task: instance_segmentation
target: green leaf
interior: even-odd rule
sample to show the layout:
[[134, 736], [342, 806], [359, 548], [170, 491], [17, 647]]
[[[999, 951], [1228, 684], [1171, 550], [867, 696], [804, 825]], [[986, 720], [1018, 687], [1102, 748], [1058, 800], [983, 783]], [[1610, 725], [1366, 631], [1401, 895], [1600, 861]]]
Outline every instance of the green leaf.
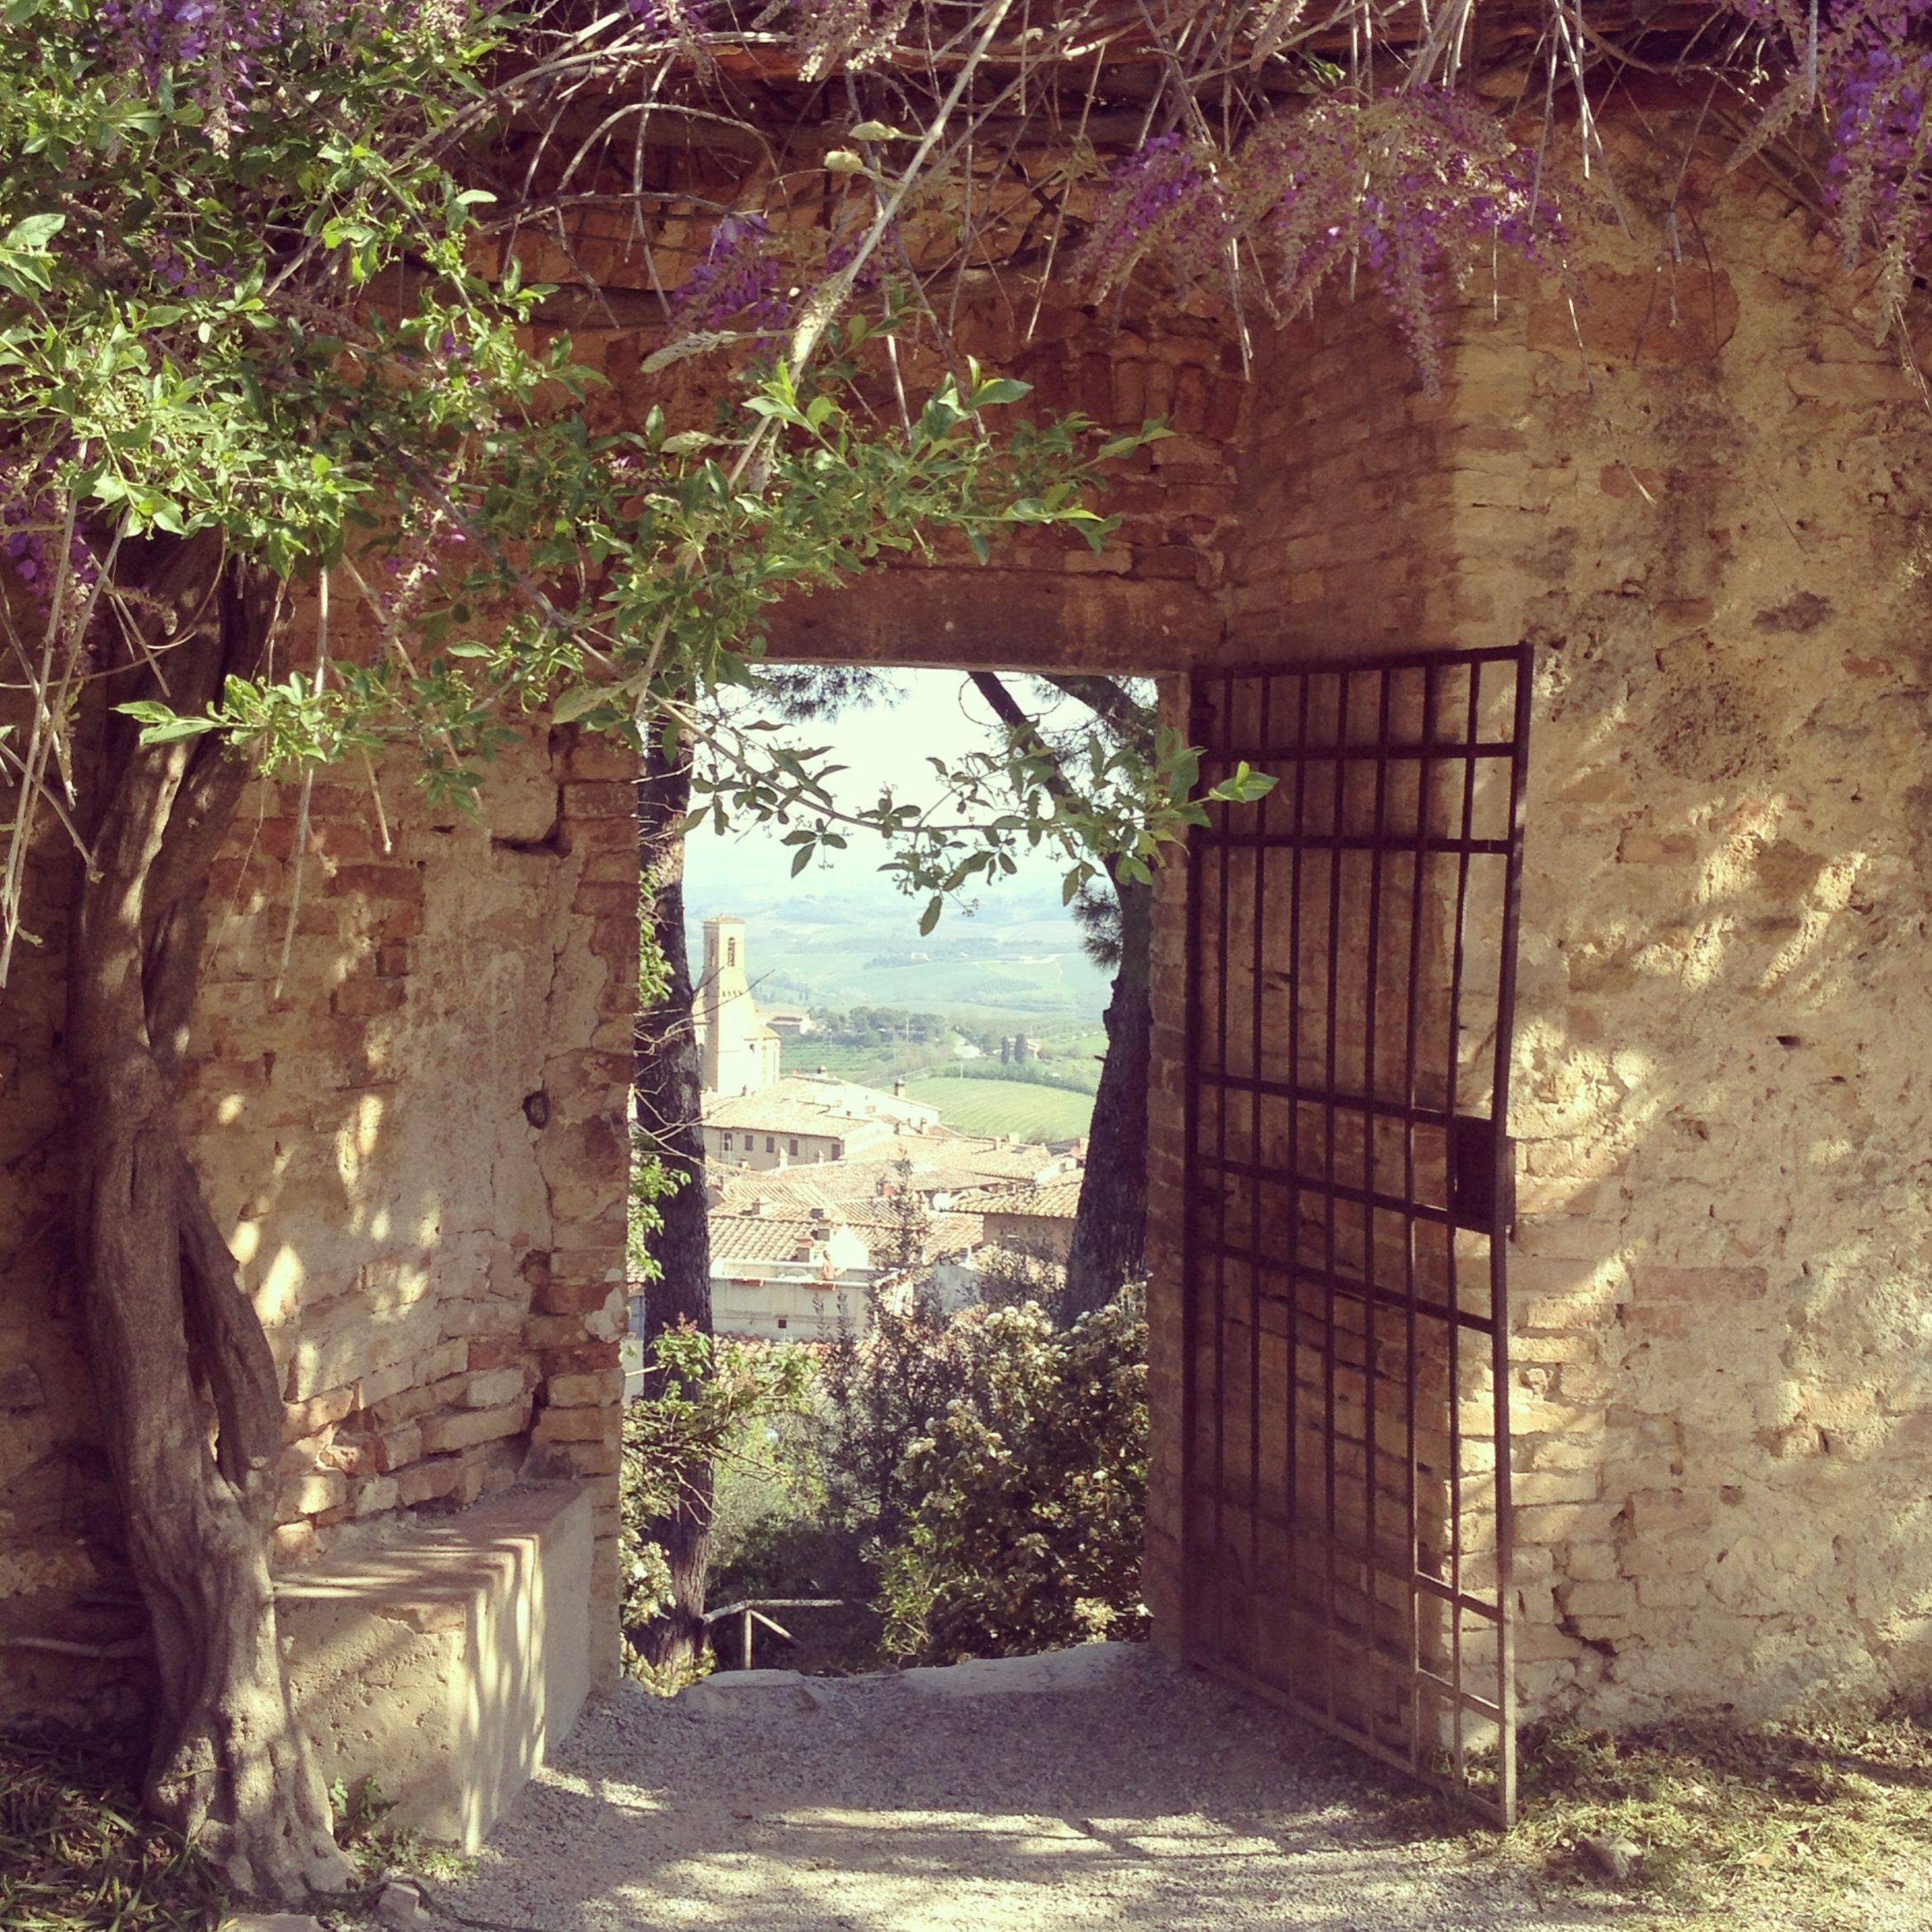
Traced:
[[66, 215], [55, 212], [29, 215], [17, 221], [0, 240], [0, 249], [29, 253], [44, 253], [53, 237], [66, 225]]
[[732, 330], [713, 330], [694, 333], [678, 339], [647, 356], [640, 365], [641, 373], [652, 374], [689, 358], [706, 353], [746, 339], [743, 332]]
[[1031, 392], [1031, 385], [1012, 378], [993, 378], [982, 383], [973, 391], [972, 405], [976, 409], [1016, 402]]
[[163, 745], [201, 736], [219, 728], [215, 720], [205, 717], [183, 717], [172, 712], [165, 704], [154, 701], [137, 701], [116, 707], [117, 710], [136, 719], [142, 726], [139, 742], [144, 747]]
[[609, 694], [603, 688], [585, 686], [564, 692], [552, 705], [552, 715], [555, 722], [564, 724], [576, 722], [610, 702]]
[[935, 894], [929, 901], [921, 916], [919, 924], [919, 931], [922, 936], [930, 935], [936, 926], [943, 912], [944, 901], [941, 896]]

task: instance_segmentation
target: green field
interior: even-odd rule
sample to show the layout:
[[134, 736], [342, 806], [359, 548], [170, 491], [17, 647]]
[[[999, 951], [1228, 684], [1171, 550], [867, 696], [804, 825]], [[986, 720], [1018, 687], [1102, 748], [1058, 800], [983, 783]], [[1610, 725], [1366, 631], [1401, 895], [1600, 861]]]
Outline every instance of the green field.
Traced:
[[933, 1077], [908, 1082], [907, 1097], [939, 1108], [944, 1125], [973, 1134], [1011, 1134], [1025, 1140], [1070, 1139], [1087, 1131], [1093, 1106], [1091, 1096], [1075, 1091], [1020, 1082], [993, 1079]]

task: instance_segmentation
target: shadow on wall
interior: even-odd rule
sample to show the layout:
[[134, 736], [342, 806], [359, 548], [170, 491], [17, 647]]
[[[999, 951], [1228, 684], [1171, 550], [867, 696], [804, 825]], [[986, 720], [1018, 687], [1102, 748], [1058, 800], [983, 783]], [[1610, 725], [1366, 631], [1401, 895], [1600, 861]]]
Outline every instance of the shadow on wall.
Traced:
[[[1517, 1477], [1526, 1688], [1556, 1702], [1588, 1693], [1593, 1715], [1638, 1717], [1670, 1702], [1771, 1711], [1817, 1689], [1875, 1696], [1932, 1682], [1932, 1508], [1922, 1475], [1932, 1424], [1932, 1164], [1926, 1158], [1932, 1012], [1925, 999], [1932, 795], [1923, 779], [1928, 666], [1922, 646], [1924, 558], [1863, 546], [1849, 579], [1846, 545], [1773, 545], [1780, 574], [1729, 575], [1727, 530], [1767, 509], [1748, 487], [1706, 482], [1701, 500], [1674, 513], [1713, 533], [1644, 593], [1546, 599], [1525, 908], [1516, 1115], [1524, 1177], [1514, 1265]], [[1702, 626], [1659, 642], [1660, 599]]]
[[[296, 1564], [394, 1509], [460, 1504], [528, 1470], [534, 1416], [561, 1395], [598, 1404], [621, 1332], [624, 1152], [621, 1120], [634, 987], [635, 853], [626, 785], [572, 784], [565, 760], [538, 746], [504, 761], [477, 821], [427, 815], [406, 776], [386, 781], [389, 851], [367, 792], [319, 782], [291, 931], [295, 788], [257, 785], [211, 881], [213, 915], [182, 1115], [201, 1176], [268, 1330], [290, 1407], [277, 1556]], [[139, 1631], [119, 1574], [117, 1513], [89, 1429], [92, 1406], [61, 1225], [57, 1025], [61, 1000], [56, 932], [8, 994], [0, 1068], [25, 1107], [6, 1110], [0, 1196], [0, 1334], [19, 1343], [0, 1382], [0, 1631], [73, 1631], [75, 1597], [84, 1598], [82, 1635], [116, 1638]], [[23, 1698], [57, 1691], [71, 1715], [98, 1707], [64, 1657]], [[566, 1461], [584, 1474], [604, 1449], [590, 1427], [571, 1436]], [[55, 907], [64, 867], [44, 869]]]

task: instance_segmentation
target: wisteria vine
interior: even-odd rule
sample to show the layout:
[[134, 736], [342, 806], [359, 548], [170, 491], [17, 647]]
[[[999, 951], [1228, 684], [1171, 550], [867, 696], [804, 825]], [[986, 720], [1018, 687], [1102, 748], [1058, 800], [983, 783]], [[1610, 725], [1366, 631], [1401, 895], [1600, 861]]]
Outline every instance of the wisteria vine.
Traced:
[[1565, 255], [1565, 223], [1551, 185], [1539, 179], [1535, 155], [1519, 148], [1499, 120], [1446, 88], [1390, 90], [1366, 103], [1336, 97], [1262, 121], [1233, 154], [1219, 154], [1172, 135], [1157, 138], [1115, 167], [1079, 266], [1096, 295], [1106, 292], [1144, 258], [1157, 254], [1181, 283], [1197, 282], [1240, 247], [1266, 267], [1273, 307], [1288, 315], [1308, 308], [1333, 275], [1358, 264], [1381, 286], [1428, 389], [1438, 389], [1442, 373], [1437, 301], [1443, 285], [1503, 248], [1541, 266], [1560, 267]]

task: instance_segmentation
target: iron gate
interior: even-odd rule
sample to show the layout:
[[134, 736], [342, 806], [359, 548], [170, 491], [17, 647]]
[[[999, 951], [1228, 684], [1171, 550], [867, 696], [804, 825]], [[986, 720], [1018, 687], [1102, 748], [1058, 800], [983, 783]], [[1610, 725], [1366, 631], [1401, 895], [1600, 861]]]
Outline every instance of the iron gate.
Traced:
[[1195, 675], [1191, 732], [1210, 784], [1243, 760], [1279, 780], [1257, 803], [1217, 810], [1190, 843], [1183, 1393], [1186, 1622], [1191, 1650], [1385, 1761], [1462, 1795], [1499, 1825], [1512, 1822], [1515, 1805], [1506, 1287], [1514, 1158], [1505, 1133], [1531, 670], [1527, 648], [1382, 657]]

